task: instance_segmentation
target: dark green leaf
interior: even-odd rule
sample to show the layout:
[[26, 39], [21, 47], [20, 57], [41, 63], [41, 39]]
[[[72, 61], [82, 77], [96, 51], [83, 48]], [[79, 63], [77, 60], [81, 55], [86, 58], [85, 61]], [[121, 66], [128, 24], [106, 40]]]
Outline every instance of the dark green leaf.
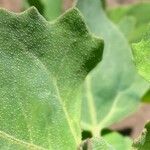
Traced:
[[143, 102], [148, 102], [149, 104], [150, 100], [150, 91], [149, 89], [143, 97]]
[[[74, 9], [70, 10], [53, 23], [48, 22], [39, 14], [35, 8], [32, 8], [20, 14], [16, 14], [0, 9], [0, 106], [0, 149], [4, 150], [8, 149], [11, 150], [43, 150], [47, 149], [56, 150], [75, 150], [80, 143], [81, 138], [80, 121], [80, 111], [81, 99], [79, 98], [80, 92], [80, 87], [87, 73], [100, 61], [103, 48], [103, 41], [92, 36], [89, 33], [85, 24], [78, 10]], [[92, 61], [93, 65], [87, 65]]]

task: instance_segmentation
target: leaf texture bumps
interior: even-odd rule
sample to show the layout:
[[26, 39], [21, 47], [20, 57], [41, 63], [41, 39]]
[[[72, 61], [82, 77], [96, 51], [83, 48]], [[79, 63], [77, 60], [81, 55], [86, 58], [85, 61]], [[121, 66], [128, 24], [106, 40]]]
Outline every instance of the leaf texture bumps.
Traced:
[[101, 59], [103, 48], [103, 41], [94, 37], [89, 33], [85, 24], [79, 12], [76, 8], [70, 10], [60, 17], [59, 19], [52, 23], [47, 22], [37, 11], [34, 7], [20, 14], [12, 13], [2, 9], [0, 9], [0, 105], [1, 103], [0, 112], [0, 149], [24, 150], [29, 149], [44, 150], [46, 149], [51, 150], [55, 149], [64, 150], [76, 149], [80, 142], [80, 126], [79, 122], [80, 118], [80, 108], [81, 100], [78, 98], [80, 94], [80, 87], [87, 74]]

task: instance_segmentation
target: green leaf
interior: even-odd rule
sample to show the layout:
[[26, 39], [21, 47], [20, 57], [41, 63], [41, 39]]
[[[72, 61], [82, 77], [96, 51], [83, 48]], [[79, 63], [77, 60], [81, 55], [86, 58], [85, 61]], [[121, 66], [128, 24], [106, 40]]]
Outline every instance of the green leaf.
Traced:
[[35, 6], [44, 17], [48, 20], [53, 20], [57, 18], [62, 12], [62, 0], [23, 0], [25, 3], [24, 4], [26, 8], [28, 3], [29, 6]]
[[[146, 14], [150, 14], [150, 3], [138, 3], [138, 4], [126, 6], [124, 7], [120, 7], [113, 9], [110, 10], [109, 9], [108, 14], [111, 20], [115, 22], [119, 28], [124, 34], [129, 41], [131, 43], [135, 42], [139, 42], [143, 36], [143, 34], [147, 29], [147, 24], [149, 23], [150, 19], [150, 15], [144, 15]], [[147, 91], [147, 95], [144, 95], [143, 100], [145, 102], [150, 102], [150, 89], [148, 93]]]
[[88, 140], [84, 141], [83, 146], [84, 148], [82, 149], [89, 150], [131, 150], [132, 145], [132, 141], [128, 137], [124, 137], [118, 133], [114, 132], [107, 134], [102, 137], [94, 137], [90, 139], [86, 139]]
[[134, 17], [130, 16], [126, 17], [124, 17], [118, 24], [118, 28], [120, 29], [127, 39], [130, 39], [130, 35], [134, 29], [136, 24], [136, 19]]
[[131, 150], [132, 143], [131, 139], [127, 137], [123, 137], [123, 136], [116, 132], [111, 132], [113, 133], [105, 134], [107, 135], [103, 136], [104, 140], [109, 142], [115, 149], [116, 150]]
[[135, 111], [139, 103], [142, 96], [146, 91], [149, 85], [137, 74], [135, 66], [132, 61], [131, 49], [128, 43], [124, 37], [116, 27], [107, 17], [102, 8], [101, 4], [99, 0], [78, 0], [77, 6], [81, 11], [85, 17], [86, 21], [90, 28], [92, 32], [98, 36], [102, 36], [104, 38], [105, 44], [103, 59], [101, 63], [90, 73], [86, 79], [84, 87], [83, 103], [82, 108], [82, 125], [83, 129], [92, 131], [94, 136], [99, 137], [99, 133], [102, 129], [107, 127], [131, 114], [131, 113]]
[[150, 148], [150, 123], [147, 123], [143, 132], [141, 136], [142, 137], [140, 137], [134, 142], [133, 147], [134, 150], [149, 150]]
[[139, 74], [144, 77], [144, 78], [150, 82], [150, 33], [149, 31], [143, 40], [142, 38], [142, 41], [138, 43], [132, 44], [133, 51], [134, 61], [137, 67]]
[[75, 150], [81, 141], [80, 118], [80, 111], [81, 99], [79, 98], [80, 94], [80, 87], [86, 75], [101, 59], [103, 48], [103, 41], [92, 36], [89, 33], [85, 24], [78, 10], [74, 9], [70, 10], [53, 23], [48, 22], [39, 14], [35, 8], [32, 8], [20, 14], [13, 13], [0, 9], [0, 89], [0, 115], [0, 149], [25, 150], [43, 150], [47, 149], [52, 150], [56, 149], [63, 150]]
[[[144, 3], [133, 4], [135, 5], [124, 6], [123, 8], [123, 6], [113, 9], [108, 10], [108, 15], [113, 22], [116, 23], [121, 30], [122, 31], [124, 32], [123, 27], [125, 27], [130, 31], [127, 37], [128, 38], [130, 43], [134, 42], [138, 42], [141, 38], [143, 36], [143, 32], [145, 32], [148, 24], [150, 20], [150, 15], [144, 15], [146, 14], [150, 14], [150, 3], [146, 3], [142, 2]], [[133, 29], [133, 25], [132, 23], [130, 26], [131, 21], [127, 20], [128, 16], [130, 19], [130, 17], [134, 18], [135, 21], [135, 25]], [[131, 31], [130, 29], [132, 28], [133, 30]]]

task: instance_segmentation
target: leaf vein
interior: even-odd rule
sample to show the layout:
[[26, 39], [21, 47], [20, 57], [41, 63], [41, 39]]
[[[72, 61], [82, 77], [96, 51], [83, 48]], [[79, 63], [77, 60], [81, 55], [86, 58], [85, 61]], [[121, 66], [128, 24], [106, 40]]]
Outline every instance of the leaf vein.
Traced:
[[34, 144], [30, 143], [27, 142], [16, 138], [13, 136], [6, 133], [2, 131], [0, 131], [0, 137], [7, 140], [12, 142], [13, 143], [27, 148], [31, 150], [48, 150], [44, 148]]

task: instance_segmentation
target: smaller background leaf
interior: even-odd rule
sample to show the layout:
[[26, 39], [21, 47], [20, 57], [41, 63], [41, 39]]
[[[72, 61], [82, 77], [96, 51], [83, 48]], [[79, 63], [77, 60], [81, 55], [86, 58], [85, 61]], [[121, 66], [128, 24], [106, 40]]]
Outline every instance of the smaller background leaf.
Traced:
[[[110, 18], [118, 27], [124, 34], [127, 39], [128, 39], [130, 43], [137, 42], [138, 42], [142, 39], [143, 35], [143, 34], [146, 30], [147, 29], [147, 25], [150, 21], [150, 15], [144, 15], [146, 14], [150, 14], [150, 3], [146, 2], [142, 2], [144, 3], [140, 3], [132, 5], [126, 6], [122, 6], [108, 10], [108, 15]], [[143, 102], [150, 102], [150, 89], [144, 96], [142, 99]]]
[[[150, 19], [150, 15], [144, 15], [146, 14], [150, 14], [150, 3], [146, 2], [147, 3], [140, 3], [132, 5], [121, 7], [116, 8], [108, 10], [108, 15], [111, 20], [116, 24], [118, 25], [121, 30], [123, 26], [125, 26], [130, 30], [131, 27], [128, 26], [129, 24], [128, 20], [125, 18], [132, 17], [133, 17], [135, 21], [135, 22], [134, 31], [133, 29], [131, 33], [130, 31], [130, 35], [127, 37], [131, 44], [133, 42], [138, 42], [141, 38], [143, 36], [143, 32], [145, 32], [148, 22], [149, 24]], [[123, 21], [123, 25], [122, 23]], [[123, 31], [122, 29], [121, 31]]]
[[142, 134], [139, 138], [139, 139], [136, 140], [133, 145], [133, 149], [136, 150], [150, 150], [150, 122], [148, 123], [147, 123], [144, 130]]
[[117, 150], [131, 150], [131, 148], [132, 142], [130, 138], [126, 137], [123, 136], [116, 132], [112, 132], [112, 133], [107, 134], [103, 136], [104, 140], [109, 141], [110, 144], [114, 146], [113, 147]]
[[[150, 38], [149, 39], [147, 34], [146, 33], [146, 38], [145, 38], [140, 42], [132, 45], [133, 49], [134, 60], [138, 70], [139, 74], [144, 77], [144, 78], [150, 82]], [[149, 36], [150, 37], [150, 33]]]
[[143, 102], [149, 103], [150, 101], [150, 89], [143, 97]]

